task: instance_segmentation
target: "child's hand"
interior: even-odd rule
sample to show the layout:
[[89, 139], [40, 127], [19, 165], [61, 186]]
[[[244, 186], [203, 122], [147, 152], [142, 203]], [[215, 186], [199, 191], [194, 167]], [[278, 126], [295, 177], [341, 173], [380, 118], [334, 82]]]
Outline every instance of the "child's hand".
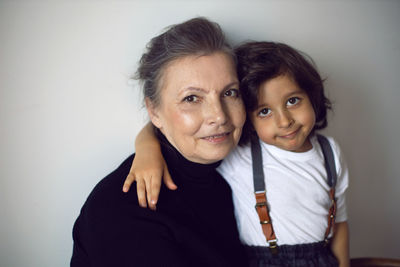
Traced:
[[175, 190], [177, 187], [174, 183], [170, 175], [166, 164], [162, 156], [156, 160], [156, 155], [152, 154], [150, 158], [143, 155], [140, 157], [135, 157], [131, 167], [130, 172], [127, 177], [124, 183], [123, 188], [123, 192], [128, 192], [132, 183], [136, 180], [137, 186], [137, 194], [140, 207], [147, 207], [147, 202], [150, 209], [155, 210], [160, 190], [162, 176], [166, 186], [171, 190]]
[[158, 140], [155, 136], [152, 124], [148, 123], [139, 133], [135, 141], [136, 151], [135, 157], [128, 175], [123, 186], [123, 192], [128, 192], [132, 183], [136, 180], [137, 186], [137, 194], [140, 207], [147, 207], [147, 201], [149, 205], [149, 208], [155, 210], [160, 190], [162, 176], [167, 187], [174, 191], [177, 187], [172, 180], [165, 161], [162, 155], [160, 145]]

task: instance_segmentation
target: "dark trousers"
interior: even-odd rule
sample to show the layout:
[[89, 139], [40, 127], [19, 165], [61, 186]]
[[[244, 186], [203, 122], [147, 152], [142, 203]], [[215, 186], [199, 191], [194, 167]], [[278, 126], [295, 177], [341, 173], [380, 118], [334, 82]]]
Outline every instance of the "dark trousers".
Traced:
[[273, 255], [268, 247], [258, 246], [247, 246], [246, 249], [249, 260], [249, 267], [261, 267], [265, 266], [276, 267], [280, 266], [297, 267], [338, 267], [338, 261], [332, 253], [330, 246], [324, 242], [296, 245], [286, 245], [278, 246], [278, 253]]

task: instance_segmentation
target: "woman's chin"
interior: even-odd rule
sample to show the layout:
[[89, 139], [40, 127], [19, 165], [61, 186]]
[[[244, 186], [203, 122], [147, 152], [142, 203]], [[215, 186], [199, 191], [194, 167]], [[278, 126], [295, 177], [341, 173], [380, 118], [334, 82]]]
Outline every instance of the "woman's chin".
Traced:
[[203, 149], [199, 150], [197, 154], [192, 156], [190, 160], [198, 163], [205, 164], [210, 164], [222, 160], [228, 156], [228, 155], [236, 145], [232, 142], [227, 142], [225, 143], [209, 143], [205, 145]]

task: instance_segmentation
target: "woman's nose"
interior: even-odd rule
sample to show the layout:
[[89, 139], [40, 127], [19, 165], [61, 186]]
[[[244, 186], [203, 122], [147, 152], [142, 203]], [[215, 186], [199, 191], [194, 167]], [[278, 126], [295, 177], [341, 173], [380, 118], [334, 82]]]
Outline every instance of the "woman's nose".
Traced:
[[208, 123], [208, 124], [212, 124], [223, 125], [227, 123], [228, 119], [225, 109], [223, 105], [220, 101], [216, 101], [212, 103], [211, 102], [208, 106], [206, 112], [205, 110], [206, 115], [206, 119]]

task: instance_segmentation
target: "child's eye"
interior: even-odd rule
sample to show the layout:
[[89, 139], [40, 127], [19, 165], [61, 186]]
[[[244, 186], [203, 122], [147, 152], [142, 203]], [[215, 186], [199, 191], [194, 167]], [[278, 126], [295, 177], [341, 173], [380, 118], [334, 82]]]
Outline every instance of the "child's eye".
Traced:
[[268, 116], [271, 112], [272, 111], [268, 108], [266, 108], [262, 109], [262, 110], [258, 112], [258, 116], [263, 117], [264, 117]]
[[224, 96], [232, 97], [236, 97], [235, 98], [239, 97], [239, 90], [237, 89], [230, 89], [224, 92]]
[[287, 104], [288, 106], [292, 106], [297, 104], [300, 100], [300, 98], [298, 97], [292, 97], [288, 99]]
[[190, 95], [185, 97], [184, 97], [182, 101], [185, 102], [190, 102], [188, 103], [197, 102], [199, 101], [199, 97], [195, 95]]

